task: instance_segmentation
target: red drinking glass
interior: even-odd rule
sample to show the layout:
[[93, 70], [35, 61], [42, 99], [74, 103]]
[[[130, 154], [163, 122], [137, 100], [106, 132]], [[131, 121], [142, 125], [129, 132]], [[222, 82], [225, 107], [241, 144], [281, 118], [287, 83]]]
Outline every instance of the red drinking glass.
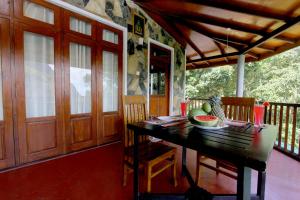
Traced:
[[259, 127], [263, 124], [264, 117], [264, 113], [265, 107], [264, 105], [255, 105], [254, 107], [254, 111], [255, 125]]
[[187, 115], [187, 104], [189, 103], [185, 102], [181, 102], [180, 104], [181, 108], [181, 116], [184, 117]]

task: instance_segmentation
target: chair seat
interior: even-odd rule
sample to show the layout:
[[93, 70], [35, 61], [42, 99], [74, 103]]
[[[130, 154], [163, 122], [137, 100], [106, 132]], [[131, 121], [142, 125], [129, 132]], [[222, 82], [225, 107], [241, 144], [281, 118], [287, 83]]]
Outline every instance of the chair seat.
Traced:
[[[138, 154], [139, 158], [139, 162], [149, 162], [149, 161], [157, 159], [157, 158], [162, 156], [165, 154], [171, 153], [173, 154], [176, 149], [177, 148], [173, 147], [163, 144], [159, 142], [149, 142], [145, 143], [140, 143], [139, 146], [139, 150]], [[130, 147], [125, 148], [125, 159], [131, 164], [132, 164], [132, 160], [134, 147], [132, 146]], [[127, 160], [126, 158], [127, 156]]]

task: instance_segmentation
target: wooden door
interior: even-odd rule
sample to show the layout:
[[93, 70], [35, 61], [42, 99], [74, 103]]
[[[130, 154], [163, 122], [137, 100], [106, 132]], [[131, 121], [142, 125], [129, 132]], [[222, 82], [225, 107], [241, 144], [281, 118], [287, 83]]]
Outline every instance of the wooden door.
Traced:
[[96, 78], [96, 64], [95, 60], [96, 52], [96, 47], [93, 40], [86, 39], [70, 34], [66, 34], [64, 40], [64, 70], [65, 74], [64, 76], [65, 82], [64, 86], [65, 90], [65, 123], [67, 150], [69, 151], [73, 151], [93, 146], [97, 144], [97, 106], [96, 97], [97, 93]]
[[63, 152], [62, 116], [63, 117], [61, 102], [62, 98], [61, 86], [61, 64], [60, 59], [61, 55], [60, 46], [61, 41], [60, 34], [51, 28], [45, 29], [37, 26], [15, 23], [15, 74], [16, 90], [17, 128], [20, 158], [20, 163], [23, 163], [57, 155]]
[[162, 116], [169, 115], [169, 89], [170, 75], [171, 55], [171, 51], [168, 50], [157, 45], [150, 43], [150, 65], [149, 94], [149, 98], [150, 113], [149, 111], [150, 116]]
[[123, 78], [123, 72], [122, 68], [123, 64], [123, 43], [122, 32], [114, 29], [110, 27], [102, 25], [100, 31], [98, 34], [99, 38], [98, 39], [102, 44], [99, 53], [100, 62], [99, 81], [98, 85], [100, 85], [99, 95], [98, 102], [100, 108], [98, 112], [102, 114], [99, 117], [99, 129], [100, 127], [99, 136], [99, 143], [107, 143], [113, 141], [119, 140], [121, 137], [123, 128], [123, 124], [122, 117], [123, 119], [122, 108], [122, 97], [123, 91], [122, 86]]
[[11, 87], [12, 83], [11, 81], [10, 64], [10, 34], [9, 21], [5, 19], [0, 18], [0, 169], [9, 167], [15, 165], [14, 152], [13, 132], [12, 111]]

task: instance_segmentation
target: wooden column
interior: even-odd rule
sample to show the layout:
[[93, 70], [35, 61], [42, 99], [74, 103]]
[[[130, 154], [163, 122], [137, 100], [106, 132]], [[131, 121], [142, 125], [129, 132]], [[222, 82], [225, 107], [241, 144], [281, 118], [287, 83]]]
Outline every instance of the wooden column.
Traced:
[[239, 56], [237, 66], [237, 74], [236, 91], [236, 96], [239, 97], [243, 97], [244, 87], [244, 72], [245, 60], [245, 56], [246, 55], [242, 54], [240, 55]]

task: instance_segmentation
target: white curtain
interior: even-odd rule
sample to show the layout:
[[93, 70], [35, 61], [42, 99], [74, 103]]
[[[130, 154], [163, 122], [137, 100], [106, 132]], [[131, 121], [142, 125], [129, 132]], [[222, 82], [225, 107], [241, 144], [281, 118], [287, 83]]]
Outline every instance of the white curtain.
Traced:
[[87, 46], [74, 43], [70, 43], [70, 88], [71, 110], [71, 114], [90, 113], [91, 111], [91, 48]]
[[79, 20], [73, 17], [70, 17], [70, 29], [77, 32], [88, 35], [91, 35], [91, 24], [81, 20]]
[[118, 55], [114, 53], [106, 51], [103, 51], [103, 112], [109, 112], [118, 111]]
[[54, 24], [54, 12], [51, 10], [42, 6], [29, 1], [24, 1], [23, 8], [23, 12], [24, 16], [26, 16], [37, 20], [51, 24]]
[[114, 44], [118, 44], [118, 34], [115, 33], [105, 29], [103, 31], [103, 40], [106, 41], [114, 43]]
[[25, 92], [26, 118], [34, 117], [55, 116], [55, 84], [54, 61], [54, 42], [53, 38], [29, 32], [24, 32], [24, 59], [25, 81]]

